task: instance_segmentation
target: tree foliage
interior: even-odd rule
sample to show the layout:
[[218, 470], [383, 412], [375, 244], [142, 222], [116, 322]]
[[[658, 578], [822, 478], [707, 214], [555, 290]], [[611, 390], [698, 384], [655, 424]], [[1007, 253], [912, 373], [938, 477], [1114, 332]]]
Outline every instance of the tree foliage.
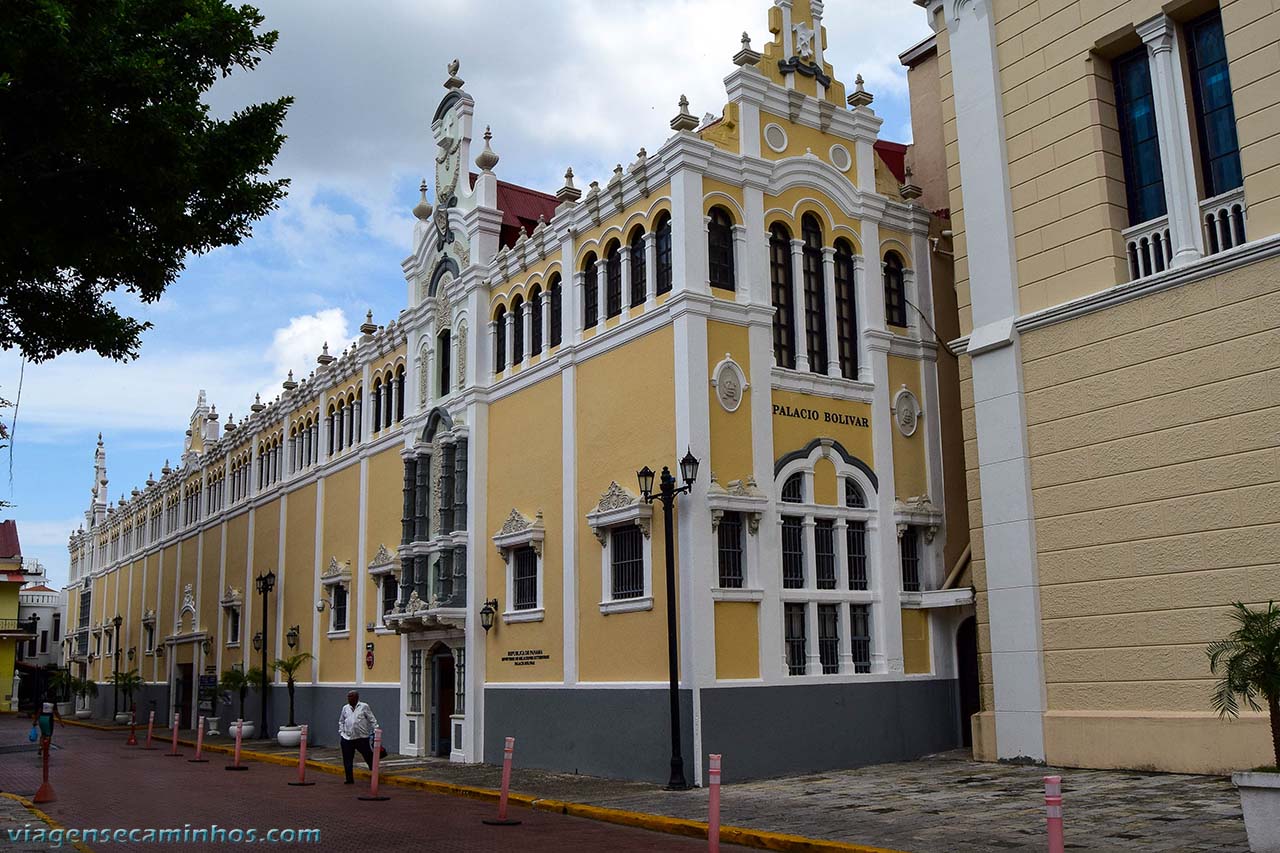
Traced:
[[135, 357], [146, 324], [119, 311], [111, 293], [124, 288], [143, 302], [156, 302], [183, 269], [185, 256], [240, 242], [250, 234], [251, 224], [275, 208], [286, 192], [287, 179], [267, 180], [268, 170], [284, 140], [281, 127], [292, 97], [239, 108], [227, 119], [213, 117], [202, 95], [237, 68], [253, 69], [276, 44], [278, 33], [260, 30], [265, 18], [255, 7], [216, 0], [6, 0], [0, 19], [0, 219], [6, 231], [0, 243], [0, 349], [17, 349], [36, 362], [67, 352], [91, 350], [111, 359]]
[[1239, 713], [1239, 699], [1243, 698], [1252, 711], [1261, 711], [1265, 702], [1269, 715], [1276, 765], [1280, 767], [1280, 609], [1271, 601], [1264, 610], [1253, 610], [1237, 601], [1232, 606], [1231, 615], [1236, 627], [1225, 639], [1212, 643], [1207, 648], [1211, 672], [1220, 676], [1211, 698], [1211, 704], [1221, 717], [1236, 717]]

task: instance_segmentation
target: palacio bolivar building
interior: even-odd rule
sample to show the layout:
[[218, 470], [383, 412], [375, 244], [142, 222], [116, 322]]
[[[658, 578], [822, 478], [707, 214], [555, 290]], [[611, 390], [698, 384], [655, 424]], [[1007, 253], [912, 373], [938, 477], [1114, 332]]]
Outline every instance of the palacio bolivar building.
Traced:
[[[949, 258], [934, 259], [940, 222], [918, 203], [902, 146], [881, 141], [871, 92], [841, 82], [826, 59], [822, 0], [774, 0], [762, 50], [726, 32], [726, 101], [718, 117], [697, 118], [682, 97], [665, 143], [600, 177], [572, 175], [552, 194], [500, 181], [498, 126], [489, 131], [454, 62], [431, 121], [434, 185], [424, 184], [404, 273], [409, 303], [392, 322], [366, 322], [355, 344], [321, 352], [313, 371], [285, 378], [279, 396], [232, 420], [199, 395], [179, 462], [141, 489], [108, 501], [105, 444], [98, 448], [92, 505], [71, 541], [70, 653], [80, 671], [107, 683], [115, 666], [140, 669], [147, 686], [139, 708], [177, 709], [186, 728], [206, 712], [200, 680], [261, 660], [308, 650], [315, 658], [298, 679], [298, 715], [323, 743], [347, 690], [355, 686], [380, 716], [393, 751], [498, 762], [504, 736], [516, 736], [522, 765], [665, 782], [671, 762], [665, 526], [661, 502], [645, 502], [636, 472], [668, 466], [682, 487], [686, 453], [699, 464], [673, 515], [680, 746], [689, 783], [701, 782], [707, 753], [725, 753], [739, 779], [900, 759], [961, 745], [976, 704], [976, 656], [956, 363], [938, 341], [958, 338]], [[271, 692], [270, 732], [284, 721], [286, 690], [278, 677]], [[254, 584], [269, 570], [277, 577], [265, 599]]]

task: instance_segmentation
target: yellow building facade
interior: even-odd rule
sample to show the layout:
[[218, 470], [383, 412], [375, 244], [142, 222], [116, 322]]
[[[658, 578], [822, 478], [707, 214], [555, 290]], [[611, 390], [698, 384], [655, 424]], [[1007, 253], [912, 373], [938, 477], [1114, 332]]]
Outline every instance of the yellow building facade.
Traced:
[[1280, 525], [1280, 435], [1275, 426], [1280, 307], [1280, 136], [1276, 135], [1280, 16], [1271, 0], [1166, 3], [1111, 0], [920, 0], [936, 35], [905, 55], [915, 90], [936, 92], [934, 104], [918, 116], [936, 115], [953, 228], [961, 377], [981, 663], [982, 710], [973, 723], [976, 753], [989, 759], [1027, 757], [1061, 765], [1221, 773], [1258, 764], [1269, 744], [1266, 721], [1255, 713], [1224, 722], [1212, 711], [1206, 644], [1228, 633], [1230, 602], [1257, 604], [1280, 597], [1275, 557]]
[[[114, 654], [97, 644], [121, 613], [119, 648], [134, 649], [159, 700], [196, 714], [198, 676], [257, 663], [250, 639], [263, 625], [253, 578], [273, 568], [267, 643], [273, 658], [291, 646], [317, 657], [299, 690], [304, 719], [325, 720], [351, 685], [372, 702], [399, 752], [498, 761], [504, 736], [516, 736], [528, 765], [665, 781], [670, 769], [668, 601], [674, 595], [681, 743], [690, 781], [701, 781], [706, 753], [729, 752], [745, 777], [906, 758], [960, 744], [966, 730], [956, 632], [974, 617], [973, 592], [956, 581], [969, 545], [962, 469], [944, 464], [945, 435], [959, 435], [959, 388], [939, 383], [938, 298], [953, 299], [949, 265], [940, 281], [929, 235], [938, 228], [902, 167], [905, 148], [878, 140], [880, 121], [860, 80], [848, 90], [826, 62], [821, 0], [778, 0], [768, 10], [768, 43], [736, 53], [721, 115], [698, 120], [683, 101], [664, 145], [580, 189], [570, 172], [555, 195], [500, 182], [492, 133], [473, 128], [477, 106], [453, 64], [432, 121], [433, 205], [424, 183], [405, 272], [408, 307], [386, 328], [367, 323], [359, 340], [244, 418], [225, 425], [202, 398], [194, 411], [183, 464], [112, 507], [101, 448], [89, 525], [71, 540], [80, 657], [96, 679], [108, 678]], [[687, 453], [701, 463], [667, 530], [661, 505], [644, 500], [636, 472], [671, 468]], [[666, 584], [667, 536], [673, 544], [675, 585]]]

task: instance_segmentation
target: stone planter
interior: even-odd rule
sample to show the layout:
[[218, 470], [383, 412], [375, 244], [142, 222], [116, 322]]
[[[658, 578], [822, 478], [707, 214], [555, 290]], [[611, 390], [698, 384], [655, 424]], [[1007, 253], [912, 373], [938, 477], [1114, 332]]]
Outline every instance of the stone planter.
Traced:
[[127, 725], [130, 723], [131, 717], [130, 713], [126, 712], [120, 712], [115, 714], [114, 719], [115, 723], [119, 725]]
[[241, 722], [231, 721], [228, 725], [227, 735], [232, 738], [236, 737], [237, 729], [241, 729], [241, 736], [242, 740], [248, 740], [252, 738], [254, 734], [254, 722], [246, 720]]
[[1280, 773], [1256, 772], [1238, 772], [1232, 775], [1232, 780], [1239, 790], [1247, 835], [1252, 853], [1280, 853]]
[[76, 719], [85, 720], [91, 718], [92, 714], [92, 710], [87, 708], [77, 709], [74, 713]]
[[60, 716], [65, 717], [71, 715], [74, 710], [74, 702], [58, 702], [56, 705], [57, 712]]
[[278, 731], [277, 736], [277, 740], [280, 746], [288, 748], [298, 747], [300, 745], [302, 726], [281, 726]]

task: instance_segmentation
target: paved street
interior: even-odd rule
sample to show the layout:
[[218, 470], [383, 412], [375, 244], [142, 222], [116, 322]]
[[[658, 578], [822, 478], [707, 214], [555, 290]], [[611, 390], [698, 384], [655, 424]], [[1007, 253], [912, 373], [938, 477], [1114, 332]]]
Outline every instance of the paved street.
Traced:
[[[225, 772], [226, 756], [211, 753], [209, 764], [198, 765], [175, 759], [125, 746], [120, 735], [60, 726], [54, 737], [64, 748], [53, 753], [51, 776], [59, 799], [41, 808], [64, 827], [169, 828], [220, 826], [226, 828], [320, 829], [321, 842], [307, 849], [369, 851], [395, 850], [468, 851], [518, 850], [705, 851], [705, 842], [516, 807], [510, 815], [524, 822], [516, 827], [491, 827], [480, 823], [496, 811], [491, 804], [393, 787], [383, 790], [391, 799], [385, 802], [360, 802], [356, 798], [368, 785], [345, 786], [339, 776], [316, 773], [314, 787], [299, 788], [286, 785], [293, 776], [288, 768], [255, 762], [247, 772]], [[0, 753], [0, 789], [29, 797], [39, 785], [40, 764], [34, 749]], [[29, 722], [7, 715], [0, 717], [0, 748], [25, 744]], [[111, 843], [90, 846], [96, 849], [151, 851], [159, 849], [243, 849], [243, 845], [152, 845]], [[46, 849], [34, 844], [11, 847], [7, 835], [0, 834], [0, 849]], [[44, 826], [32, 816], [32, 827]], [[302, 850], [305, 845], [281, 845]]]

